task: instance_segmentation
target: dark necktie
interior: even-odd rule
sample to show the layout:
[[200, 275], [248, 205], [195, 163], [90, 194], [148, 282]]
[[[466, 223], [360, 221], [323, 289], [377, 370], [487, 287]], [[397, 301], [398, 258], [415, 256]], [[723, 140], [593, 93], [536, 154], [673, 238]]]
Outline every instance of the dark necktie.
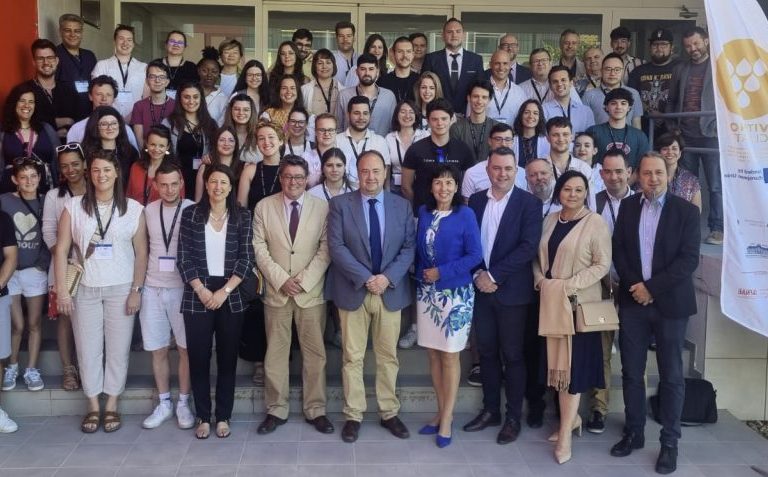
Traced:
[[451, 53], [450, 55], [452, 59], [450, 67], [450, 85], [452, 90], [455, 91], [458, 83], [459, 75], [459, 67], [457, 59], [459, 55], [458, 53]]
[[291, 202], [292, 207], [289, 224], [289, 232], [292, 243], [295, 239], [299, 222], [299, 213], [298, 206], [299, 204], [296, 200]]
[[372, 198], [368, 199], [369, 207], [369, 223], [370, 227], [369, 234], [369, 239], [371, 251], [372, 274], [376, 275], [380, 273], [382, 259], [381, 236], [380, 225], [376, 207], [377, 199]]

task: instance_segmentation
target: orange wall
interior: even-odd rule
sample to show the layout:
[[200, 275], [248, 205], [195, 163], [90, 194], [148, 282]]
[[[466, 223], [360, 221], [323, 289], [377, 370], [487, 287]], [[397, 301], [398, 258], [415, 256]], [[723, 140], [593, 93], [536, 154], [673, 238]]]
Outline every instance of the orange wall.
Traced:
[[3, 11], [3, 26], [0, 30], [0, 45], [3, 45], [3, 52], [0, 58], [0, 105], [4, 102], [5, 98], [12, 87], [26, 79], [30, 78], [34, 71], [33, 65], [29, 48], [31, 44], [37, 37], [37, 2], [29, 0], [15, 0], [7, 3]]

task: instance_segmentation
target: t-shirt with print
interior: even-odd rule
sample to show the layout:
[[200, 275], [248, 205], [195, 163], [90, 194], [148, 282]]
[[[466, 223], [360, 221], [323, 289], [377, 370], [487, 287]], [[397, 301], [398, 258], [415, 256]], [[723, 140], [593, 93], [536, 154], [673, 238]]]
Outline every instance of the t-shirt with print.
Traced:
[[615, 148], [622, 150], [626, 154], [627, 161], [634, 170], [639, 162], [642, 155], [650, 151], [651, 147], [647, 137], [641, 130], [628, 125], [621, 129], [617, 129], [610, 127], [608, 123], [603, 123], [591, 127], [586, 131], [595, 137], [595, 145], [597, 149], [597, 153], [594, 159], [593, 163], [602, 164], [604, 154], [609, 150]]
[[[710, 63], [707, 61], [699, 64], [690, 63], [688, 81], [685, 87], [685, 94], [682, 104], [682, 112], [699, 112], [701, 109], [701, 103], [706, 73]], [[680, 121], [680, 127], [684, 137], [702, 137], [699, 117], [693, 117], [691, 118], [682, 118]]]
[[31, 200], [27, 200], [28, 208], [22, 199], [14, 193], [0, 194], [0, 209], [11, 217], [13, 224], [13, 229], [15, 236], [15, 240], [19, 248], [17, 269], [24, 269], [34, 266], [41, 251], [41, 247], [44, 247], [41, 230], [42, 210], [43, 201], [41, 196]]

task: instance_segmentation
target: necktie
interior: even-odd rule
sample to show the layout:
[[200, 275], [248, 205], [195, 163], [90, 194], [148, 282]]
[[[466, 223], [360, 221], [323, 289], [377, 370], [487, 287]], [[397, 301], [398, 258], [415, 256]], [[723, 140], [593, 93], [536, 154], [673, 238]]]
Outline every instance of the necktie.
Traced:
[[292, 243], [294, 241], [297, 231], [299, 220], [299, 213], [298, 206], [299, 204], [296, 200], [291, 202], [292, 207], [289, 224], [289, 231]]
[[376, 207], [377, 199], [372, 198], [368, 200], [369, 206], [369, 223], [370, 227], [369, 234], [369, 239], [371, 251], [372, 273], [375, 275], [380, 273], [382, 259], [381, 236], [380, 225]]
[[459, 67], [457, 59], [459, 55], [458, 53], [451, 53], [450, 55], [452, 59], [450, 70], [450, 83], [451, 89], [455, 91], [456, 89], [459, 77]]

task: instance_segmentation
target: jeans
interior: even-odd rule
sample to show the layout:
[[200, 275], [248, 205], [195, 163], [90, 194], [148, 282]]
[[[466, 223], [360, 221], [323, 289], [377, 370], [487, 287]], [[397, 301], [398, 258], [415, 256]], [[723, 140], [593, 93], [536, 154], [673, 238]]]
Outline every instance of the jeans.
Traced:
[[[708, 225], [711, 231], [718, 231], [722, 232], [724, 229], [723, 203], [720, 164], [720, 158], [718, 154], [706, 154], [685, 152], [679, 162], [680, 166], [688, 170], [699, 178], [699, 161], [700, 161], [705, 175], [709, 192], [709, 208]], [[698, 137], [684, 137], [687, 147], [718, 148], [718, 138]]]

